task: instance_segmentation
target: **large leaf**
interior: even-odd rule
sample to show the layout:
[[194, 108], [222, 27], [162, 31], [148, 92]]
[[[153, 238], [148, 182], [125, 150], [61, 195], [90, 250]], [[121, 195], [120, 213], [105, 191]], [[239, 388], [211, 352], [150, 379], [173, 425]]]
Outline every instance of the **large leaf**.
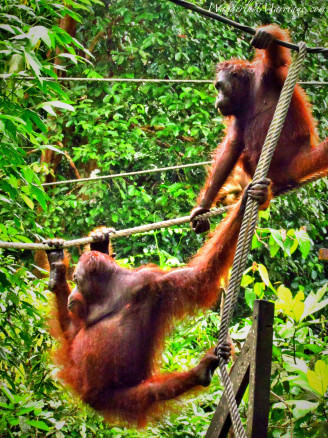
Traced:
[[44, 102], [39, 105], [39, 106], [51, 114], [51, 115], [56, 116], [56, 111], [55, 113], [54, 108], [58, 108], [63, 109], [74, 112], [75, 110], [73, 106], [67, 103], [60, 101], [47, 101], [49, 102]]
[[49, 35], [50, 30], [43, 26], [36, 26], [30, 28], [28, 34], [27, 32], [27, 37], [30, 41], [33, 47], [37, 45], [40, 39], [45, 43], [48, 48], [52, 47], [51, 39]]
[[307, 258], [311, 248], [311, 240], [308, 234], [304, 229], [299, 229], [301, 230], [295, 230], [295, 234], [298, 241], [301, 252], [304, 259]]
[[310, 370], [307, 371], [307, 376], [309, 384], [315, 391], [323, 397], [325, 394], [327, 390], [328, 386], [328, 365], [322, 360], [318, 360], [315, 365], [315, 367], [314, 371]]
[[312, 292], [310, 292], [308, 296], [306, 298], [304, 304], [304, 311], [301, 319], [303, 320], [310, 315], [322, 309], [328, 305], [328, 298], [322, 301], [320, 301], [323, 296], [327, 290], [328, 284], [328, 283], [318, 290], [316, 294]]
[[27, 68], [31, 68], [34, 72], [37, 77], [41, 76], [40, 75], [40, 70], [42, 66], [42, 65], [35, 55], [34, 53], [24, 50], [26, 65], [27, 63]]
[[29, 424], [31, 426], [44, 431], [49, 431], [50, 429], [50, 428], [44, 421], [38, 420], [26, 420], [27, 424]]
[[271, 284], [269, 278], [268, 272], [266, 268], [263, 264], [258, 264], [258, 270], [261, 277], [266, 286], [271, 286]]

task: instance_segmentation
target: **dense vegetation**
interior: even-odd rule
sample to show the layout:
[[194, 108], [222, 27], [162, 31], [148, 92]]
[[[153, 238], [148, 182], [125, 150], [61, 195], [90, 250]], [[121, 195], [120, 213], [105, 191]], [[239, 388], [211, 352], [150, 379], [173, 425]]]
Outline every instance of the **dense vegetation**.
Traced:
[[[93, 228], [102, 224], [120, 229], [189, 214], [207, 171], [202, 167], [85, 183], [43, 187], [41, 183], [87, 176], [111, 174], [208, 160], [224, 130], [221, 117], [214, 110], [215, 89], [210, 84], [46, 81], [40, 77], [85, 77], [212, 79], [215, 62], [233, 57], [248, 58], [252, 55], [248, 35], [163, 1], [120, 0], [38, 1], [5, 0], [1, 13], [0, 71], [7, 79], [1, 80], [0, 101], [1, 150], [0, 155], [0, 240], [28, 242], [56, 236], [71, 238], [83, 237]], [[328, 437], [327, 389], [328, 385], [327, 262], [318, 259], [318, 249], [327, 245], [328, 213], [328, 183], [327, 178], [275, 200], [268, 212], [261, 213], [261, 219], [242, 284], [242, 292], [231, 332], [238, 347], [244, 339], [251, 323], [250, 316], [255, 298], [273, 299], [276, 305], [271, 390], [270, 437]], [[0, 436], [113, 437], [195, 437], [204, 434], [223, 389], [217, 376], [207, 392], [179, 402], [176, 412], [142, 431], [111, 427], [75, 399], [54, 378], [54, 368], [49, 357], [53, 344], [45, 326], [49, 312], [47, 282], [38, 275], [32, 252], [0, 249]], [[231, 2], [197, 1], [202, 6], [252, 26], [274, 22], [290, 29], [294, 41], [304, 40], [312, 46], [327, 46], [328, 9], [320, 1], [302, 5], [294, 0], [288, 0], [283, 7], [278, 0], [269, 3], [237, 0]], [[115, 250], [120, 261], [131, 266], [152, 262], [165, 266], [180, 266], [200, 247], [203, 238], [194, 235], [186, 225], [116, 240]], [[168, 371], [192, 366], [209, 346], [215, 343], [219, 321], [217, 312], [211, 311], [181, 324], [167, 342], [163, 366]], [[321, 138], [326, 137], [328, 129], [327, 86], [308, 86], [306, 90], [312, 103]], [[321, 55], [307, 56], [300, 80], [328, 81], [327, 60]], [[247, 402], [246, 396], [240, 412], [246, 422]], [[78, 259], [78, 248], [72, 251], [73, 263]]]

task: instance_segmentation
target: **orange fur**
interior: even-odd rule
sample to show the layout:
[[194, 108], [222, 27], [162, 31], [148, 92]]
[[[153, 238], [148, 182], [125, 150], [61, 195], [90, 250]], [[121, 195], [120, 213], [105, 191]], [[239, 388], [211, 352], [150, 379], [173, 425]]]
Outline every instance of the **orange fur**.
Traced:
[[[210, 170], [204, 187], [198, 199], [198, 205], [207, 208], [222, 197], [221, 187], [226, 183], [229, 174], [240, 167], [249, 179], [253, 177], [267, 133], [273, 117], [277, 102], [291, 62], [290, 50], [273, 42], [265, 49], [256, 49], [255, 55], [252, 61], [234, 59], [217, 64], [217, 84], [219, 85], [218, 106], [223, 105], [223, 111], [227, 116], [226, 136], [214, 153], [214, 162]], [[290, 106], [270, 167], [268, 176], [273, 182], [273, 194], [277, 195], [297, 186], [305, 180], [328, 175], [328, 138], [319, 144], [315, 121], [312, 115], [311, 106], [303, 89], [297, 84], [294, 91]], [[276, 24], [260, 27], [274, 37], [284, 41], [290, 41], [288, 31], [281, 29]], [[220, 84], [225, 73], [225, 86], [231, 84], [232, 90], [227, 91]]]
[[[218, 286], [221, 279], [226, 277], [234, 254], [241, 218], [239, 204], [234, 210], [218, 227], [210, 239], [185, 268], [178, 268], [167, 271], [147, 266], [136, 269], [120, 268], [109, 255], [95, 251], [86, 252], [81, 257], [75, 271], [78, 288], [71, 291], [61, 272], [65, 267], [58, 262], [50, 266], [58, 272], [52, 276], [58, 280], [54, 288], [57, 310], [55, 316], [58, 322], [54, 334], [59, 341], [60, 347], [56, 354], [56, 361], [60, 366], [59, 377], [67, 384], [87, 403], [102, 414], [106, 420], [133, 423], [141, 427], [165, 410], [169, 400], [175, 399], [185, 392], [197, 390], [202, 381], [200, 377], [211, 359], [209, 351], [196, 368], [183, 372], [160, 374], [158, 370], [165, 337], [169, 333], [177, 319], [193, 314], [200, 308], [207, 308], [215, 303], [221, 290]], [[68, 311], [67, 303], [75, 299], [85, 301], [90, 319], [82, 319]], [[107, 308], [104, 318], [97, 313]], [[96, 318], [91, 319], [95, 310]]]

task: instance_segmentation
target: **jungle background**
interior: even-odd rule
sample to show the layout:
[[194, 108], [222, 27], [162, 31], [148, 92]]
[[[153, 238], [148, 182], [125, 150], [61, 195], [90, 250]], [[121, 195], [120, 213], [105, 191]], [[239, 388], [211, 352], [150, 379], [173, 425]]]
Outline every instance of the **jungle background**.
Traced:
[[[215, 90], [212, 84], [127, 83], [59, 81], [57, 77], [103, 78], [213, 79], [216, 62], [234, 57], [251, 59], [250, 36], [228, 26], [208, 19], [166, 1], [108, 0], [3, 0], [1, 11], [0, 72], [3, 76], [0, 83], [0, 241], [36, 242], [53, 236], [69, 239], [85, 236], [96, 226], [105, 225], [120, 229], [187, 215], [193, 207], [206, 174], [205, 166], [136, 176], [54, 186], [41, 186], [46, 182], [133, 171], [210, 160], [212, 152], [224, 134], [223, 118], [214, 110]], [[240, 297], [230, 332], [238, 349], [249, 331], [254, 298], [274, 299], [276, 305], [273, 351], [269, 437], [328, 437], [327, 389], [328, 385], [327, 304], [328, 261], [318, 260], [318, 251], [327, 245], [328, 205], [328, 180], [323, 179], [275, 200], [268, 211], [262, 213], [243, 280]], [[206, 391], [178, 401], [175, 411], [142, 431], [110, 425], [80, 402], [56, 380], [50, 352], [55, 346], [47, 330], [50, 294], [47, 290], [47, 279], [32, 251], [0, 250], [0, 437], [192, 437], [204, 435], [223, 389], [217, 376]], [[328, 8], [322, 1], [298, 2], [293, 0], [265, 2], [236, 0], [232, 2], [198, 1], [198, 5], [253, 27], [268, 23], [276, 23], [289, 29], [294, 43], [303, 40], [310, 46], [327, 46]], [[126, 266], [137, 266], [142, 263], [156, 263], [163, 267], [182, 266], [201, 245], [205, 237], [196, 235], [186, 225], [114, 240], [116, 259]], [[216, 340], [220, 316], [217, 308], [181, 323], [167, 341], [163, 359], [163, 371], [191, 368]], [[328, 135], [328, 85], [306, 86], [322, 140]], [[328, 81], [327, 58], [319, 54], [307, 56], [300, 81]], [[71, 252], [72, 264], [76, 263], [82, 249], [74, 248]], [[246, 421], [247, 393], [241, 405], [242, 419]], [[214, 227], [220, 218], [211, 221]]]

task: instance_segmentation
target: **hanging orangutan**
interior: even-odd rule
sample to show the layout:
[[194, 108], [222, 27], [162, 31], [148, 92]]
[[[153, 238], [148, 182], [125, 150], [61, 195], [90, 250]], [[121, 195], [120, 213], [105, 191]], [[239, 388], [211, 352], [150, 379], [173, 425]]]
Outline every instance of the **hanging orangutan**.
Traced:
[[[191, 224], [196, 233], [206, 232], [209, 228], [209, 220], [198, 220], [198, 216], [208, 211], [215, 200], [220, 189], [235, 167], [241, 167], [248, 177], [253, 177], [268, 129], [273, 117], [277, 102], [291, 62], [290, 50], [275, 43], [274, 39], [290, 41], [288, 32], [275, 25], [259, 27], [252, 44], [257, 48], [253, 61], [237, 60], [226, 61], [218, 64], [216, 70], [215, 86], [218, 92], [215, 105], [223, 115], [228, 117], [226, 136], [214, 153], [214, 161], [203, 190], [198, 199], [198, 205], [191, 213]], [[273, 157], [268, 175], [273, 184], [273, 194], [277, 195], [287, 190], [298, 186], [303, 181], [316, 175], [321, 176], [328, 173], [328, 138], [319, 144], [310, 105], [302, 88], [296, 85], [289, 109], [276, 150]]]
[[152, 266], [142, 266], [136, 269], [128, 269], [119, 266], [108, 252], [108, 238], [101, 241], [98, 236], [91, 245], [91, 249], [80, 257], [73, 276], [76, 285], [72, 291], [66, 280], [67, 264], [63, 250], [58, 248], [61, 242], [48, 241], [52, 245], [56, 245], [58, 249], [48, 250], [50, 269], [50, 289], [55, 293], [56, 309], [55, 323], [56, 329], [54, 333], [61, 345], [57, 359], [61, 368], [59, 375], [82, 399], [107, 419], [117, 419], [143, 426], [150, 415], [156, 413], [166, 401], [177, 397], [185, 392], [210, 383], [213, 372], [218, 365], [218, 355], [228, 360], [231, 345], [228, 341], [215, 352], [212, 348], [200, 361], [198, 365], [188, 371], [164, 374], [157, 371], [165, 337], [171, 329], [175, 321], [202, 309], [212, 306], [218, 298], [220, 280], [226, 277], [234, 255], [236, 243], [247, 195], [262, 203], [267, 201], [269, 180], [264, 180], [248, 187], [243, 197], [225, 220], [218, 226], [213, 235], [186, 267], [168, 271]]

